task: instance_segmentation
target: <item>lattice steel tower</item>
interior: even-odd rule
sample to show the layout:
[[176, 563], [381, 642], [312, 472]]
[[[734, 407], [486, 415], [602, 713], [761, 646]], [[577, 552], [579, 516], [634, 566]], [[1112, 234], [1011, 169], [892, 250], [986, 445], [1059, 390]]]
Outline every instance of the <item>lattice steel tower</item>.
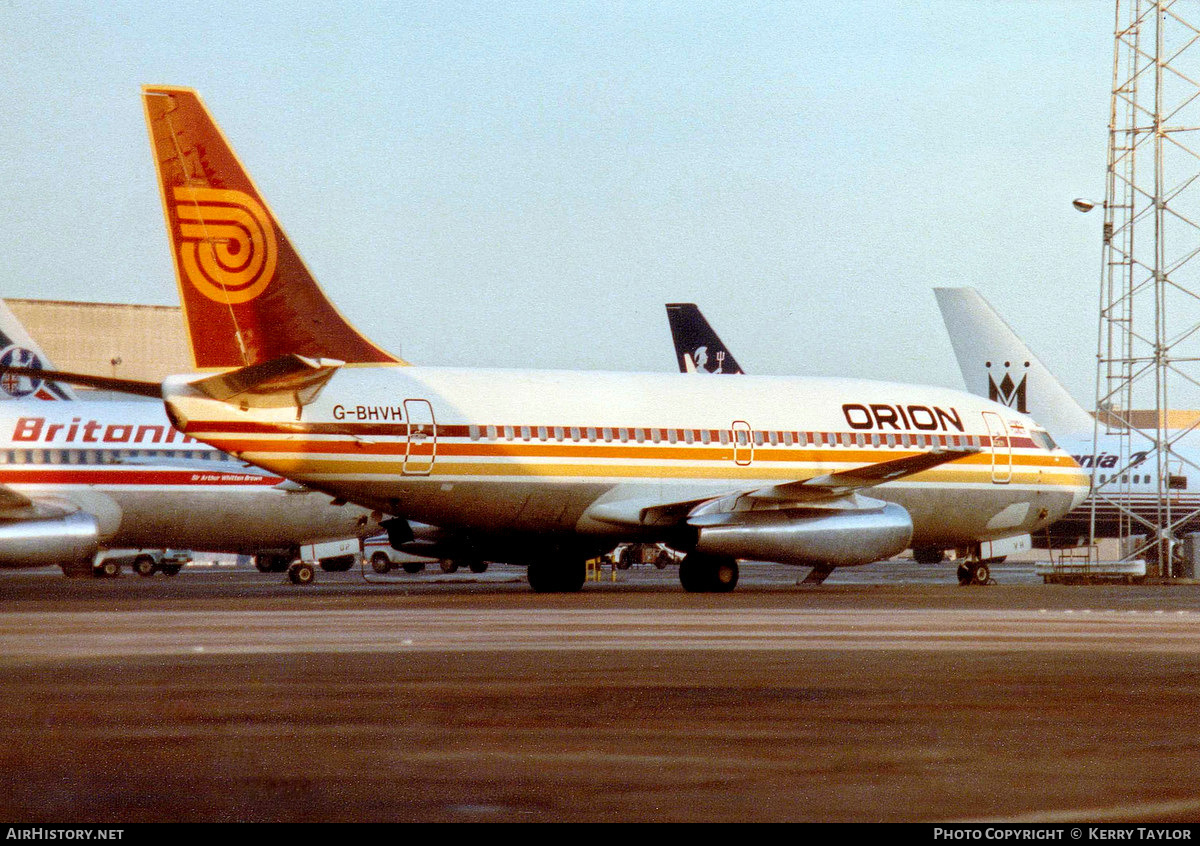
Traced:
[[1147, 556], [1147, 574], [1180, 575], [1177, 547], [1185, 532], [1200, 530], [1200, 513], [1184, 502], [1184, 469], [1195, 462], [1177, 451], [1180, 439], [1197, 427], [1197, 421], [1177, 409], [1200, 409], [1200, 81], [1200, 5], [1194, 0], [1117, 0], [1103, 247], [1097, 379], [1097, 433], [1118, 434], [1123, 446], [1119, 467], [1095, 471], [1093, 525], [1100, 514], [1118, 515], [1124, 557]]

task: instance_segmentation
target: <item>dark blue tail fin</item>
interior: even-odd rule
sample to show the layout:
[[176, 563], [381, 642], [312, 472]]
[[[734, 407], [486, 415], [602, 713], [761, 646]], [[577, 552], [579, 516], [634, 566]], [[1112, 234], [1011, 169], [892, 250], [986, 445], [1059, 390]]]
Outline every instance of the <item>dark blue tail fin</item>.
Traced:
[[740, 374], [744, 372], [694, 303], [668, 303], [666, 307], [671, 332], [681, 372], [689, 372], [719, 374]]

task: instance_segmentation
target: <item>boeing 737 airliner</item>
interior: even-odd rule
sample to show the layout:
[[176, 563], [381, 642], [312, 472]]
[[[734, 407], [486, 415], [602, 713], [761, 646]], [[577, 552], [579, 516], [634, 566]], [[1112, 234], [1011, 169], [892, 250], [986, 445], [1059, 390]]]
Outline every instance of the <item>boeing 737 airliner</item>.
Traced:
[[[622, 541], [662, 541], [683, 552], [679, 578], [687, 591], [725, 591], [735, 587], [741, 557], [821, 568], [862, 564], [890, 557], [915, 544], [955, 547], [1034, 531], [1068, 512], [1087, 492], [1087, 477], [1035, 422], [1005, 406], [949, 389], [850, 379], [769, 378], [705, 379], [680, 375], [407, 367], [364, 338], [339, 314], [315, 283], [194, 90], [153, 86], [144, 89], [144, 103], [185, 315], [198, 365], [237, 354], [243, 366], [235, 370], [178, 376], [142, 389], [161, 392], [171, 420], [181, 431], [295, 481], [372, 509], [439, 526], [470, 537], [489, 559], [525, 563], [535, 591], [579, 590], [587, 558]], [[393, 537], [401, 541], [404, 527], [393, 523]]]

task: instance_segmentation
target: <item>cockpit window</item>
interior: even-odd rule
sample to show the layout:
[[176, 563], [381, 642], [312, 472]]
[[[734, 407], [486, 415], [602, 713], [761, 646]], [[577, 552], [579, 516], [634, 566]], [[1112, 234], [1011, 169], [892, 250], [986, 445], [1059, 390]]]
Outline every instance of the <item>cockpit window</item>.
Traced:
[[1057, 449], [1057, 445], [1048, 433], [1043, 430], [1033, 430], [1032, 436], [1036, 444], [1044, 450], [1051, 451]]

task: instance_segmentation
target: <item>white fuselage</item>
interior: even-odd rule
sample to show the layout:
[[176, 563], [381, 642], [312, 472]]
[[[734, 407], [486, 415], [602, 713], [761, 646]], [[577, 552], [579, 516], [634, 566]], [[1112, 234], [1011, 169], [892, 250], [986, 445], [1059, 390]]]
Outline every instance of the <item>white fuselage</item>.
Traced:
[[[171, 418], [186, 432], [273, 472], [372, 508], [445, 527], [472, 531], [630, 537], [639, 508], [687, 502], [806, 479], [940, 448], [978, 447], [979, 453], [867, 491], [870, 496], [902, 505], [913, 516], [913, 544], [951, 546], [1031, 532], [1064, 514], [1087, 494], [1087, 479], [1067, 454], [1038, 442], [1034, 422], [1012, 410], [959, 391], [861, 380], [753, 377], [702, 380], [687, 375], [342, 366], [313, 401], [302, 407], [264, 408], [212, 400], [187, 384], [196, 377], [172, 377], [163, 386]], [[655, 537], [656, 526], [641, 525], [640, 536]]]
[[[102, 544], [109, 547], [151, 547], [251, 553], [293, 549], [303, 544], [370, 534], [379, 530], [369, 511], [352, 505], [333, 506], [329, 495], [301, 488], [174, 431], [158, 402], [45, 402], [29, 400], [0, 403], [0, 485], [39, 504], [60, 510], [79, 510], [96, 516]], [[8, 519], [20, 519], [19, 508]]]
[[[1127, 516], [1131, 512], [1154, 525], [1162, 523], [1178, 524], [1173, 533], [1177, 535], [1200, 530], [1200, 473], [1195, 469], [1200, 463], [1200, 454], [1193, 449], [1195, 437], [1185, 437], [1176, 442], [1165, 466], [1159, 469], [1157, 455], [1144, 438], [1127, 439], [1119, 435], [1103, 433], [1094, 438], [1090, 432], [1058, 437], [1059, 445], [1071, 454], [1093, 481], [1093, 494], [1051, 528], [1051, 535], [1087, 540], [1093, 527], [1096, 537], [1115, 537], [1140, 531], [1140, 525]], [[1140, 450], [1137, 446], [1138, 439], [1148, 445]], [[1160, 507], [1171, 512], [1159, 516]]]

